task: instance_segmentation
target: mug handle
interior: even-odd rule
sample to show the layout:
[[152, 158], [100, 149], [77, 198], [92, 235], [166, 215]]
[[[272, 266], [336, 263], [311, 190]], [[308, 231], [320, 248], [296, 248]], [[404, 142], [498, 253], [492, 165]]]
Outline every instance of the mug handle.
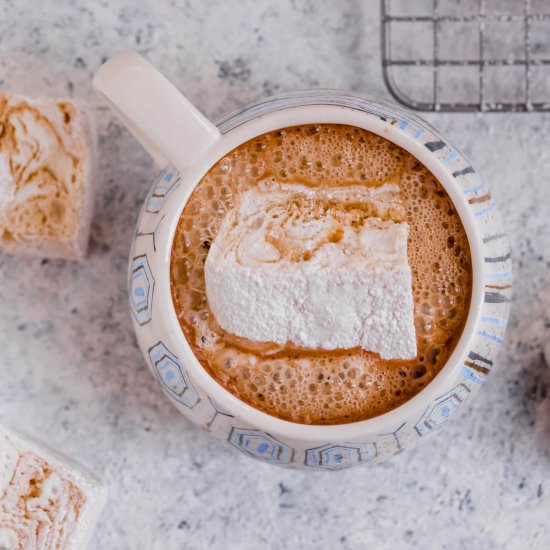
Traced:
[[147, 151], [159, 167], [163, 168], [170, 163], [183, 170], [206, 152], [220, 137], [219, 129], [206, 118], [180, 93], [174, 85], [141, 56], [133, 51], [118, 53], [101, 66], [93, 78], [93, 86], [97, 92], [105, 98], [113, 111]]

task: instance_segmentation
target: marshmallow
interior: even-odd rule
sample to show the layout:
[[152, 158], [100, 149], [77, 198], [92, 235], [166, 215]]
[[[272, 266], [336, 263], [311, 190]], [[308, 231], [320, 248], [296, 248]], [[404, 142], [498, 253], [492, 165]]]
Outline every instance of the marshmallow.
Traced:
[[404, 217], [397, 185], [389, 184], [378, 187], [353, 186], [334, 188], [313, 188], [302, 185], [265, 183], [242, 194], [236, 207], [225, 217], [208, 253], [205, 265], [206, 290], [209, 306], [218, 324], [229, 333], [251, 340], [289, 344], [302, 348], [330, 350], [359, 347], [379, 354], [382, 359], [410, 359], [416, 355], [412, 277], [407, 255], [408, 225], [401, 221]]
[[83, 550], [88, 543], [105, 498], [105, 490], [94, 475], [81, 466], [33, 441], [0, 426], [0, 550], [32, 549], [39, 550]]
[[89, 235], [93, 203], [92, 186], [94, 155], [94, 135], [91, 119], [83, 102], [48, 98], [30, 99], [15, 95], [0, 93], [0, 252], [28, 255], [82, 259], [85, 254]]

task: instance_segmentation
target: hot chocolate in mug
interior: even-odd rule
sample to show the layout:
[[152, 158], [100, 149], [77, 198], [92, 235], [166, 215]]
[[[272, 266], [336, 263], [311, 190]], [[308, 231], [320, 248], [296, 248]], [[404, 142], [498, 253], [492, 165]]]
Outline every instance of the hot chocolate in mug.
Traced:
[[[495, 202], [485, 184], [468, 160], [428, 124], [405, 110], [379, 100], [331, 90], [309, 90], [283, 94], [247, 104], [211, 123], [179, 93], [177, 89], [146, 61], [133, 52], [118, 54], [101, 67], [94, 79], [94, 87], [162, 169], [141, 210], [131, 252], [129, 270], [129, 295], [133, 322], [139, 345], [148, 365], [168, 398], [186, 417], [245, 455], [270, 463], [295, 468], [335, 470], [377, 462], [423, 442], [445, 425], [476, 392], [494, 366], [507, 323], [511, 292], [510, 252]], [[470, 307], [462, 335], [440, 372], [418, 394], [390, 411], [370, 419], [333, 425], [302, 424], [271, 416], [237, 398], [207, 372], [196, 357], [179, 324], [171, 293], [170, 261], [174, 237], [180, 216], [195, 187], [216, 163], [235, 148], [256, 137], [279, 129], [314, 124], [347, 125], [367, 130], [396, 144], [422, 163], [444, 187], [460, 217], [470, 246], [472, 279]]]

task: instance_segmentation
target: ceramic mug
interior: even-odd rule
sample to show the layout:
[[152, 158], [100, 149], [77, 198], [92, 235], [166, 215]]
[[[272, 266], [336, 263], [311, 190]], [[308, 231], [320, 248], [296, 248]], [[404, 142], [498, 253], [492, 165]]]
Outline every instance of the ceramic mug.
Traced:
[[[493, 366], [507, 323], [511, 290], [511, 254], [494, 201], [483, 180], [463, 155], [428, 124], [402, 108], [371, 98], [336, 91], [312, 90], [283, 94], [244, 105], [213, 123], [204, 117], [150, 64], [132, 51], [118, 54], [101, 67], [94, 79], [94, 86], [107, 100], [118, 116], [163, 170], [148, 194], [140, 214], [131, 252], [129, 271], [129, 295], [133, 322], [140, 348], [150, 368], [169, 399], [189, 419], [239, 451], [264, 462], [298, 468], [334, 470], [380, 461], [428, 439], [447, 423], [478, 390]], [[473, 270], [473, 286], [470, 310], [464, 331], [449, 360], [430, 384], [410, 400], [383, 415], [363, 421], [337, 425], [304, 425], [275, 418], [237, 399], [207, 373], [195, 357], [178, 323], [170, 291], [170, 259], [172, 243], [179, 217], [193, 189], [216, 162], [239, 145], [259, 135], [285, 127], [316, 123], [348, 124], [376, 133], [404, 148], [428, 168], [446, 189], [462, 220], [470, 245]]]

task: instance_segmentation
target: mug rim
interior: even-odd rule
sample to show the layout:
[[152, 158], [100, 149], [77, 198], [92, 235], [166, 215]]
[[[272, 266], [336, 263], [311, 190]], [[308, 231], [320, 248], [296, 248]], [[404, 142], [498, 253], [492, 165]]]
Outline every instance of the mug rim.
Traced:
[[[315, 442], [336, 441], [355, 441], [379, 435], [415, 417], [419, 417], [430, 404], [448, 389], [448, 380], [455, 378], [475, 337], [483, 305], [484, 267], [481, 242], [482, 238], [471, 209], [449, 167], [421, 143], [399, 130], [399, 125], [387, 124], [396, 108], [379, 100], [372, 100], [373, 104], [381, 109], [378, 115], [332, 103], [323, 102], [323, 94], [317, 94], [319, 102], [315, 104], [296, 104], [255, 116], [224, 132], [207, 154], [200, 158], [180, 175], [186, 182], [169, 198], [165, 215], [168, 220], [157, 248], [160, 259], [160, 270], [156, 278], [161, 294], [160, 303], [170, 302], [162, 318], [176, 352], [192, 381], [224, 410], [255, 428], [291, 440]], [[455, 348], [438, 374], [421, 390], [407, 401], [381, 415], [364, 420], [339, 424], [303, 424], [281, 419], [253, 407], [232, 394], [203, 367], [193, 352], [180, 326], [171, 294], [170, 277], [170, 263], [174, 235], [182, 212], [191, 194], [203, 177], [221, 158], [240, 145], [267, 132], [304, 124], [344, 124], [365, 129], [381, 136], [406, 150], [425, 166], [442, 184], [458, 212], [467, 236], [472, 262], [472, 293], [466, 323]], [[407, 112], [407, 117], [439, 137], [438, 133], [426, 122]], [[224, 116], [225, 124], [243, 110]], [[342, 94], [327, 89], [324, 94]], [[364, 100], [364, 96], [345, 95]], [[293, 93], [277, 97], [293, 97]], [[447, 139], [444, 144], [451, 147]], [[254, 101], [251, 106], [260, 104]]]

